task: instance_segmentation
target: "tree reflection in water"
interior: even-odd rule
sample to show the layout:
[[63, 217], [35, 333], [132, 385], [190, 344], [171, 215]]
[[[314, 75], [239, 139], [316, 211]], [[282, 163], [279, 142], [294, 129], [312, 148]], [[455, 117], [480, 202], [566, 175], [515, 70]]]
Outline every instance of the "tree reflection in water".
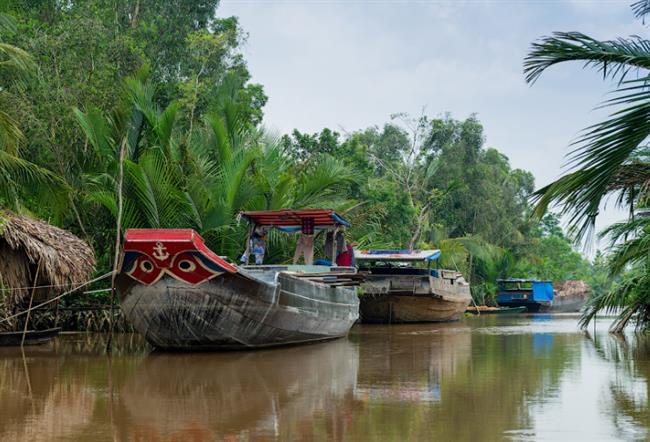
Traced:
[[[642, 441], [650, 440], [650, 334], [635, 333], [621, 336], [613, 335], [594, 337], [589, 335], [599, 355], [613, 367], [613, 371], [610, 382], [610, 399], [607, 405], [606, 414], [612, 418], [614, 426], [618, 429], [620, 437]], [[629, 435], [632, 428], [636, 434]]]

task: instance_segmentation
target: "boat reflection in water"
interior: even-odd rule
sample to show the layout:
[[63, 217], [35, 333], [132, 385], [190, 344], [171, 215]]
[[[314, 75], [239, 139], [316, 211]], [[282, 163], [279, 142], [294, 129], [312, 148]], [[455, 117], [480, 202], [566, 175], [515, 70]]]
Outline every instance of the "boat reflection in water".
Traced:
[[388, 327], [365, 326], [359, 328], [358, 334], [360, 353], [360, 374], [354, 392], [354, 397], [366, 404], [370, 404], [410, 402], [415, 403], [441, 401], [441, 383], [444, 378], [454, 375], [455, 368], [468, 361], [471, 351], [471, 328], [456, 324], [452, 326], [424, 327], [420, 325], [413, 326], [407, 325]]
[[[62, 376], [63, 364], [49, 349], [30, 347], [25, 350], [24, 357], [19, 348], [9, 349], [0, 349], [0, 408], [2, 412], [0, 419], [0, 441], [48, 441], [58, 439], [72, 438], [90, 424], [96, 408], [96, 395], [92, 388], [82, 379], [67, 378]], [[36, 359], [40, 360], [38, 364], [32, 363]]]
[[345, 339], [317, 345], [244, 353], [206, 354], [153, 354], [145, 359], [119, 390], [121, 401], [128, 411], [134, 436], [140, 440], [220, 440], [227, 437], [264, 438], [283, 440], [303, 440], [318, 431], [329, 432], [339, 425], [338, 404], [350, 395], [357, 378], [358, 355], [356, 347]]

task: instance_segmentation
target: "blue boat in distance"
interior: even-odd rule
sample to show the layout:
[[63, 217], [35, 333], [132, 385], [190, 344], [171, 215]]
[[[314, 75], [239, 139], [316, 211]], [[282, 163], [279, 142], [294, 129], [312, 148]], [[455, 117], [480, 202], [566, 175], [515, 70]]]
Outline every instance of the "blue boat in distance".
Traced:
[[541, 281], [529, 279], [501, 279], [497, 281], [497, 288], [496, 301], [499, 306], [508, 307], [526, 307], [528, 312], [542, 312], [547, 311], [551, 308], [554, 297], [554, 290], [551, 281]]

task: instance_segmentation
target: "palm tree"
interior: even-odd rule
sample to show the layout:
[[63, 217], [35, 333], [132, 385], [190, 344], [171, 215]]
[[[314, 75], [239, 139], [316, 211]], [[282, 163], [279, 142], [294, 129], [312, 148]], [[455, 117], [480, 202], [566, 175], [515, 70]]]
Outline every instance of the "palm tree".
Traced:
[[[96, 109], [85, 112], [73, 109], [79, 124], [94, 150], [89, 155], [85, 181], [79, 183], [87, 201], [103, 205], [116, 219], [119, 211], [119, 192], [123, 197], [123, 212], [122, 229], [137, 227], [161, 228], [187, 226], [188, 201], [183, 188], [182, 172], [179, 168], [177, 142], [173, 135], [173, 129], [178, 106], [174, 102], [162, 111], [153, 104], [153, 92], [151, 86], [142, 80], [146, 73], [146, 68], [134, 77], [125, 80], [122, 100], [108, 116]], [[122, 186], [118, 181], [121, 161], [124, 170]]]
[[[19, 76], [29, 74], [35, 70], [35, 65], [30, 55], [23, 50], [15, 46], [2, 42], [1, 35], [4, 33], [15, 33], [17, 28], [15, 21], [11, 16], [0, 13], [0, 73], [12, 73]], [[23, 138], [23, 134], [14, 118], [7, 113], [0, 109], [0, 146], [5, 152], [15, 155], [18, 153], [18, 147]]]
[[[623, 273], [622, 277], [617, 280], [610, 291], [599, 293], [592, 297], [580, 322], [586, 327], [600, 310], [611, 311], [622, 309], [616, 322], [612, 324], [611, 331], [616, 332], [621, 332], [633, 317], [637, 319], [637, 327], [644, 328], [650, 323], [650, 260], [648, 254], [650, 247], [650, 212], [646, 209], [639, 209], [627, 221], [613, 224], [601, 232], [600, 236], [610, 240], [612, 245], [612, 253], [609, 260], [609, 272], [612, 277]], [[630, 271], [624, 272], [629, 267]]]
[[[248, 124], [246, 110], [236, 103], [226, 101], [220, 114], [207, 115], [204, 128], [194, 128], [191, 135], [184, 136], [174, 129], [178, 107], [174, 102], [164, 109], [159, 109], [154, 102], [152, 89], [141, 77], [126, 80], [122, 103], [108, 116], [94, 109], [85, 112], [75, 109], [78, 122], [94, 149], [84, 186], [87, 201], [102, 205], [115, 218], [119, 211], [117, 172], [120, 146], [125, 145], [123, 195], [123, 216], [122, 229], [137, 227], [163, 228], [176, 227], [194, 228], [201, 232], [210, 246], [222, 254], [234, 257], [242, 251], [247, 228], [236, 220], [239, 211], [293, 207], [326, 206], [345, 210], [353, 205], [346, 197], [346, 188], [353, 179], [351, 171], [336, 159], [325, 156], [318, 157], [300, 169], [283, 153], [279, 143], [268, 136], [260, 129]], [[287, 241], [272, 238], [282, 249], [286, 249]]]
[[[58, 195], [63, 187], [63, 183], [55, 174], [19, 157], [19, 147], [24, 140], [24, 136], [16, 120], [2, 109], [6, 108], [2, 103], [5, 85], [0, 84], [0, 205], [6, 205], [13, 209], [21, 209], [22, 192], [26, 189], [31, 189], [32, 193], [49, 194], [44, 200], [49, 203], [58, 202], [58, 198], [51, 198]], [[0, 12], [0, 74], [7, 74], [6, 78], [26, 76], [35, 70], [35, 65], [30, 55], [22, 49], [3, 42], [1, 38], [2, 33], [16, 33], [16, 24], [13, 18]]]
[[[641, 261], [641, 266], [634, 271], [641, 275], [648, 270], [647, 258], [650, 247], [645, 231], [637, 232], [638, 236], [628, 243], [628, 234], [639, 226], [634, 216], [635, 206], [644, 206], [647, 201], [647, 190], [650, 183], [650, 164], [646, 160], [648, 152], [647, 140], [650, 132], [650, 41], [637, 37], [600, 41], [579, 32], [562, 32], [533, 43], [532, 48], [525, 60], [524, 67], [527, 81], [532, 84], [550, 67], [560, 63], [578, 61], [599, 71], [604, 78], [617, 81], [614, 97], [606, 101], [602, 106], [615, 108], [606, 120], [587, 128], [578, 140], [568, 158], [569, 173], [547, 186], [537, 191], [535, 213], [540, 217], [552, 203], [561, 206], [561, 214], [569, 217], [571, 232], [577, 240], [592, 233], [601, 202], [609, 195], [618, 193], [616, 204], [629, 208], [630, 220], [622, 225], [613, 226], [605, 232], [623, 243], [614, 252], [614, 270], [621, 272], [628, 264]], [[650, 300], [646, 297], [627, 297], [624, 291], [642, 290], [645, 278], [641, 276], [628, 278], [627, 283], [593, 300], [587, 313], [583, 318], [583, 325], [587, 324], [600, 308], [621, 306], [627, 302], [627, 307], [612, 331], [620, 331], [634, 315], [647, 311]], [[643, 0], [632, 4], [635, 15], [641, 19], [650, 13], [650, 0]], [[636, 315], [643, 322], [647, 315]]]
[[[607, 79], [619, 81], [613, 97], [602, 105], [616, 108], [609, 118], [586, 129], [583, 134], [575, 143], [575, 149], [569, 154], [568, 161], [571, 172], [536, 192], [537, 199], [536, 214], [542, 215], [551, 203], [560, 204], [563, 215], [569, 215], [572, 232], [579, 238], [591, 232], [602, 200], [609, 194], [617, 190], [614, 185], [625, 170], [624, 166], [631, 158], [646, 151], [645, 141], [650, 135], [650, 89], [647, 83], [650, 78], [650, 41], [635, 37], [606, 41], [600, 41], [578, 32], [561, 32], [534, 43], [524, 63], [525, 78], [531, 84], [535, 83], [546, 69], [560, 63], [572, 61], [583, 62], [584, 66], [594, 67]], [[645, 0], [634, 4], [637, 16], [641, 17], [648, 12], [649, 1]], [[643, 175], [643, 182], [648, 181], [649, 175]]]

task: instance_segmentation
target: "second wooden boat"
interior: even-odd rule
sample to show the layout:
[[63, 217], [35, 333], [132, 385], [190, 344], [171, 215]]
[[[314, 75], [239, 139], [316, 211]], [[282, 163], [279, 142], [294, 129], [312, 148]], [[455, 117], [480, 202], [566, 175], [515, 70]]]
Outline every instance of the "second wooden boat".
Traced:
[[365, 281], [361, 286], [360, 318], [362, 322], [373, 323], [440, 322], [457, 320], [465, 311], [471, 300], [470, 287], [461, 273], [452, 270], [432, 269], [432, 265], [441, 255], [439, 250], [363, 250], [354, 252], [359, 267], [359, 271], [364, 274]]

